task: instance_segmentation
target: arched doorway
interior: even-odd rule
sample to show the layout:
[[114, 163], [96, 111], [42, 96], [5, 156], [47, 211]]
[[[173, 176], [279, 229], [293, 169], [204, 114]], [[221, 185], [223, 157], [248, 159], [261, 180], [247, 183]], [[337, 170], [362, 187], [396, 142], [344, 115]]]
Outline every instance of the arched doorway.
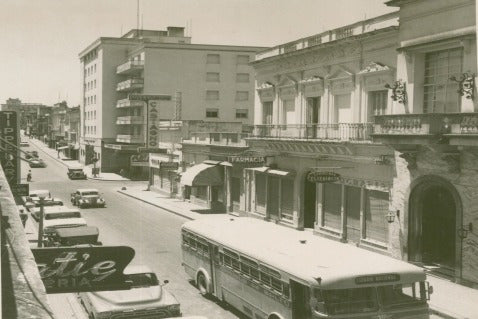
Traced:
[[457, 227], [461, 222], [461, 202], [455, 187], [441, 177], [423, 177], [419, 182], [415, 184], [410, 195], [409, 206], [408, 251], [409, 260], [415, 262], [422, 264], [436, 273], [451, 277], [460, 277], [461, 246], [461, 240], [457, 234]]

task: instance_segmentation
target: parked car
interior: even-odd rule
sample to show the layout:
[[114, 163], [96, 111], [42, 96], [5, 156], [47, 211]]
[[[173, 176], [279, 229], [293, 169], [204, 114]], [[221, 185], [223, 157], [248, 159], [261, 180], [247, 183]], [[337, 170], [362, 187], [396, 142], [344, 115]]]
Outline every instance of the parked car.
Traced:
[[100, 195], [97, 189], [77, 189], [76, 192], [71, 194], [71, 200], [72, 204], [81, 208], [88, 207], [106, 207], [106, 202]]
[[40, 205], [40, 197], [44, 197], [44, 206], [62, 206], [63, 204], [62, 200], [61, 199], [52, 197], [51, 193], [47, 190], [34, 190], [29, 192], [29, 196], [22, 197], [24, 204], [28, 211], [32, 212], [34, 209], [39, 207]]
[[42, 159], [38, 158], [32, 158], [34, 159], [30, 159], [29, 164], [30, 167], [33, 168], [45, 168], [47, 166], [46, 164]]
[[125, 268], [124, 272], [126, 279], [131, 285], [131, 289], [127, 290], [85, 292], [79, 294], [80, 300], [84, 307], [90, 318], [169, 318], [181, 316], [180, 305], [176, 298], [162, 286], [169, 281], [164, 281], [164, 284], [160, 284], [155, 274], [146, 266], [129, 265]]
[[78, 179], [82, 179], [86, 180], [87, 179], [87, 175], [84, 172], [82, 168], [68, 168], [67, 176], [72, 180]]
[[73, 227], [86, 226], [86, 221], [82, 218], [79, 210], [74, 208], [63, 207], [58, 206], [56, 207], [46, 207], [44, 211], [44, 222], [43, 220], [44, 234], [49, 237], [56, 229], [63, 228], [69, 228]]
[[64, 228], [59, 228], [54, 230], [54, 232], [49, 235], [47, 241], [46, 246], [51, 247], [66, 246], [85, 245], [101, 245], [102, 243], [98, 241], [99, 231], [97, 227], [91, 226], [78, 226], [80, 227]]
[[25, 156], [26, 159], [38, 158], [39, 156], [38, 157], [38, 152], [36, 151], [26, 151], [28, 152], [24, 152], [26, 153]]

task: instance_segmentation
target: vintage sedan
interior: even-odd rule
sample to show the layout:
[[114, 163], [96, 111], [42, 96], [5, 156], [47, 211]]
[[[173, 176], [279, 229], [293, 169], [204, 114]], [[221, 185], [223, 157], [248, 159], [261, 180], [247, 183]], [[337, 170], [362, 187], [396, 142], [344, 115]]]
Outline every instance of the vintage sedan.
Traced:
[[89, 245], [101, 245], [102, 243], [98, 241], [99, 231], [97, 227], [91, 226], [78, 226], [80, 227], [63, 228], [59, 228], [49, 235], [45, 246], [52, 247], [66, 246]]
[[45, 168], [47, 166], [45, 162], [42, 159], [38, 158], [34, 158], [29, 161], [29, 166], [32, 168]]
[[85, 180], [87, 179], [87, 175], [85, 173], [82, 168], [68, 168], [67, 175], [71, 180], [81, 179]]
[[79, 294], [80, 300], [88, 314], [89, 318], [169, 318], [181, 316], [180, 305], [176, 298], [162, 286], [168, 282], [160, 284], [155, 274], [147, 266], [130, 265], [125, 268], [124, 273], [127, 281], [131, 285], [131, 289], [125, 290], [86, 292]]
[[43, 205], [46, 206], [62, 206], [63, 204], [62, 200], [58, 198], [52, 197], [51, 193], [47, 190], [34, 190], [29, 192], [29, 196], [22, 197], [25, 206], [29, 212], [33, 212], [38, 208], [39, 211], [40, 203], [40, 197], [44, 198]]
[[54, 233], [57, 229], [62, 228], [69, 228], [74, 227], [87, 226], [86, 221], [83, 219], [79, 210], [75, 208], [69, 208], [64, 206], [58, 207], [49, 207], [45, 208], [44, 213], [44, 221], [43, 223], [45, 236], [49, 236]]
[[100, 195], [97, 189], [77, 189], [77, 191], [71, 194], [71, 200], [72, 204], [81, 208], [88, 207], [106, 207], [106, 203], [104, 199]]

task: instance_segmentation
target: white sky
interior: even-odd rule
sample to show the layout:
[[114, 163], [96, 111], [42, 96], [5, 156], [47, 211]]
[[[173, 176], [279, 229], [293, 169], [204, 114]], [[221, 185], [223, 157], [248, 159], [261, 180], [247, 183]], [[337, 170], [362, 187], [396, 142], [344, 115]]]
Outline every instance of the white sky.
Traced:
[[[136, 0], [0, 0], [0, 50], [1, 54], [0, 79], [0, 103], [4, 103], [7, 98], [19, 98], [24, 102], [31, 103], [36, 102], [49, 105], [65, 99], [69, 105], [78, 105], [80, 101], [80, 68], [78, 53], [100, 36], [112, 36], [117, 37], [136, 26]], [[372, 17], [397, 10], [384, 5], [385, 0], [139, 0], [144, 29], [158, 29], [165, 30], [167, 26], [192, 26], [192, 43], [264, 46], [273, 46]]]

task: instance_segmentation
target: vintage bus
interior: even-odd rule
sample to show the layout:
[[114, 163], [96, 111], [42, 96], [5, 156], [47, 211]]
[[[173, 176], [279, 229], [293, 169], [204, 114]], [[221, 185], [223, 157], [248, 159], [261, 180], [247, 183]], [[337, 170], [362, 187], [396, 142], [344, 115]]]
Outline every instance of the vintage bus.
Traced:
[[310, 232], [296, 230], [257, 219], [245, 217], [211, 216], [184, 223], [182, 230], [183, 265], [187, 274], [192, 278], [203, 295], [211, 295], [234, 307], [250, 318], [261, 319], [354, 318], [429, 318], [428, 300], [432, 290], [428, 283], [423, 269], [396, 259], [315, 235]]

